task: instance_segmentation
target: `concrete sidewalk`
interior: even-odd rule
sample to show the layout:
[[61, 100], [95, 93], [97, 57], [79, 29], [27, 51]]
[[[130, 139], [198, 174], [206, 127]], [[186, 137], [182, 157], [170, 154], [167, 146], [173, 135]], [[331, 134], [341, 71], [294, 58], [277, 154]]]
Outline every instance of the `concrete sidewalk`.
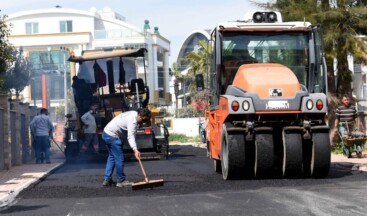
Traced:
[[51, 157], [50, 155], [51, 164], [37, 164], [33, 161], [19, 166], [15, 166], [8, 170], [0, 171], [0, 208], [5, 207], [11, 203], [22, 190], [33, 184], [37, 182], [46, 176], [55, 169], [62, 165], [65, 161], [65, 157], [61, 150], [57, 149], [51, 149]]
[[[51, 156], [51, 164], [40, 164], [30, 163], [12, 167], [9, 171], [0, 171], [0, 208], [5, 207], [11, 203], [22, 190], [33, 184], [37, 182], [48, 175], [52, 171], [60, 166], [65, 163], [65, 158], [62, 152], [57, 149], [53, 149]], [[342, 155], [338, 155], [332, 154], [331, 159], [331, 166], [345, 169], [354, 170], [367, 171], [367, 152], [364, 152], [363, 158], [356, 158], [354, 154], [353, 157], [348, 159]], [[186, 144], [188, 145], [192, 145], [196, 147], [200, 147], [192, 144]]]

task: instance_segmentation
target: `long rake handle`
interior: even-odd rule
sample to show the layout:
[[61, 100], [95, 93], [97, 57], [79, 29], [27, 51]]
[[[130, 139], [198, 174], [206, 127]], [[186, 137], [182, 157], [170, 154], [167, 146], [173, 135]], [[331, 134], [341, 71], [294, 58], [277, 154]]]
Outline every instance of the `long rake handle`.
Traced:
[[143, 166], [140, 158], [138, 158], [139, 164], [141, 168], [143, 174], [145, 178], [145, 182], [149, 182], [149, 181], [146, 174], [145, 170]]

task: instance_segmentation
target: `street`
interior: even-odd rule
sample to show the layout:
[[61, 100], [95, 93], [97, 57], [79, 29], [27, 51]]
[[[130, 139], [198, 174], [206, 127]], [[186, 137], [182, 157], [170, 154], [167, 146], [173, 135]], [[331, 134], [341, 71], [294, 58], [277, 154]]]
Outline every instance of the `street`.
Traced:
[[[65, 164], [39, 183], [28, 188], [20, 194], [14, 204], [0, 211], [1, 215], [100, 215], [260, 215], [366, 215], [367, 172], [355, 171], [332, 167], [329, 176], [325, 179], [267, 179], [263, 180], [247, 179], [224, 181], [221, 175], [213, 172], [212, 161], [207, 158], [205, 149], [188, 146], [173, 145], [170, 150], [172, 154], [169, 160], [155, 160], [143, 161], [149, 179], [164, 179], [164, 186], [151, 189], [132, 191], [131, 188], [102, 187], [103, 176], [105, 163], [105, 157], [96, 158], [92, 161], [84, 160], [77, 164]], [[128, 161], [125, 165], [125, 172], [129, 181], [139, 182], [144, 180], [139, 165], [136, 161]]]

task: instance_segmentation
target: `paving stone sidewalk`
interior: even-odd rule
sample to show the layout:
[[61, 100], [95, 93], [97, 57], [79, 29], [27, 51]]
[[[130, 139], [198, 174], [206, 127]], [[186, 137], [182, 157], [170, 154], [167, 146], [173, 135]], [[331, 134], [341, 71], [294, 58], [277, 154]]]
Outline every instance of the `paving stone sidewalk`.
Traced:
[[0, 171], [0, 208], [6, 207], [7, 205], [11, 203], [22, 190], [35, 183], [46, 176], [55, 169], [62, 165], [65, 161], [64, 154], [58, 149], [51, 149], [51, 154], [50, 158], [51, 162], [50, 164], [36, 164], [35, 161], [20, 165], [21, 166], [15, 166], [8, 170]]

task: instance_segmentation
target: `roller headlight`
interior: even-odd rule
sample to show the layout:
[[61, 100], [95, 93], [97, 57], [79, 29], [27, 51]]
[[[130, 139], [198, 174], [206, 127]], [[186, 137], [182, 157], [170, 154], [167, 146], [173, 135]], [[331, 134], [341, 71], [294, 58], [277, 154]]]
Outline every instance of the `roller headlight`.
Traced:
[[268, 12], [267, 15], [267, 20], [269, 23], [273, 23], [277, 21], [277, 16], [275, 12]]
[[248, 111], [250, 108], [250, 104], [246, 99], [242, 104], [242, 108], [246, 111]]
[[263, 22], [264, 18], [263, 13], [261, 12], [256, 12], [255, 14], [254, 12], [253, 19], [254, 24], [255, 23], [259, 23]]
[[313, 106], [313, 102], [310, 98], [309, 101], [308, 99], [306, 103], [306, 107], [308, 110], [312, 110]]

